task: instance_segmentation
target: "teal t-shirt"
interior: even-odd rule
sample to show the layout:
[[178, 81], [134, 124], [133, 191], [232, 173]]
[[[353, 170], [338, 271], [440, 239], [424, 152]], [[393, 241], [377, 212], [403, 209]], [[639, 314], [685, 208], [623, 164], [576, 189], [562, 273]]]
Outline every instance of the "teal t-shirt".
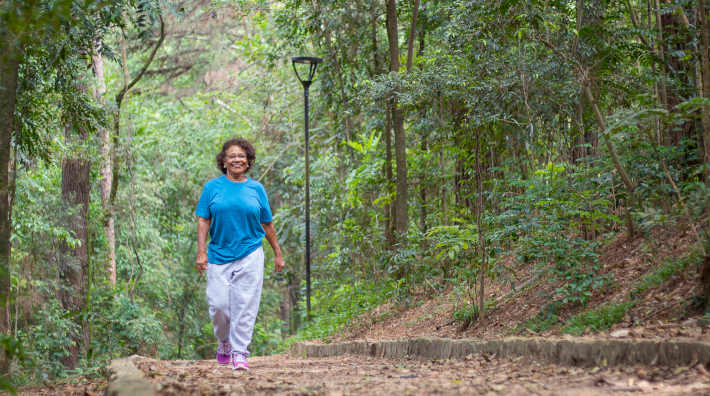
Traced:
[[265, 233], [261, 223], [269, 222], [273, 220], [265, 189], [261, 183], [252, 179], [240, 183], [229, 180], [225, 175], [206, 183], [196, 209], [196, 216], [212, 220], [209, 232], [211, 239], [208, 250], [209, 264], [226, 264], [244, 258], [261, 246]]

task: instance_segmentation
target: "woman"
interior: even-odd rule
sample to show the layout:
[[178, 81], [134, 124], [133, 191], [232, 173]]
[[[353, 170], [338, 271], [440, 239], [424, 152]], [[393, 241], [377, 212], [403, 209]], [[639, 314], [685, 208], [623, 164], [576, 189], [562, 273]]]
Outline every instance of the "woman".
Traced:
[[[206, 183], [196, 209], [198, 220], [198, 250], [196, 266], [200, 274], [207, 271], [207, 284], [206, 291], [210, 315], [218, 341], [217, 360], [219, 365], [228, 365], [231, 359], [234, 370], [249, 370], [246, 359], [249, 355], [247, 348], [251, 341], [260, 302], [263, 280], [264, 264], [263, 237], [267, 239], [275, 253], [275, 272], [280, 273], [285, 265], [278, 242], [266, 193], [262, 184], [246, 176], [255, 161], [255, 148], [243, 138], [235, 138], [224, 143], [221, 151], [216, 158], [217, 166], [224, 175]], [[205, 248], [208, 230], [210, 235], [209, 254]]]

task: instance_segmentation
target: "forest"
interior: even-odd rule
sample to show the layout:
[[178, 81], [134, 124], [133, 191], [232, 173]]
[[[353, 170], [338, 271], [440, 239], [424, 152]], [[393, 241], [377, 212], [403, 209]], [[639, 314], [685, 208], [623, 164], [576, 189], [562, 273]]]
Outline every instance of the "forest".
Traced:
[[[617, 282], [600, 267], [604, 247], [617, 240], [641, 241], [650, 270], [666, 266], [702, 272], [691, 303], [703, 314], [710, 303], [710, 108], [709, 7], [704, 0], [184, 0], [0, 0], [0, 391], [67, 378], [102, 376], [110, 360], [135, 354], [162, 359], [213, 359], [217, 346], [205, 299], [205, 278], [194, 269], [197, 251], [195, 207], [206, 182], [221, 175], [213, 164], [223, 142], [236, 135], [250, 140], [258, 151], [251, 177], [266, 187], [287, 269], [274, 275], [273, 252], [266, 242], [265, 284], [251, 348], [253, 355], [279, 354], [296, 341], [340, 337], [352, 328], [385, 319], [377, 308], [388, 304], [389, 314], [419, 304], [419, 295], [447, 295], [453, 305], [451, 323], [484, 326], [497, 301], [488, 289], [494, 281], [512, 287], [523, 281], [518, 270], [528, 265], [539, 281], [552, 284], [534, 323], [520, 324], [535, 330], [571, 307], [583, 307]], [[307, 312], [305, 266], [305, 153], [303, 91], [290, 60], [295, 56], [321, 57], [310, 93], [310, 153], [311, 313]], [[667, 241], [681, 231], [691, 242], [681, 250]], [[617, 307], [628, 310], [637, 299], [631, 291]]]

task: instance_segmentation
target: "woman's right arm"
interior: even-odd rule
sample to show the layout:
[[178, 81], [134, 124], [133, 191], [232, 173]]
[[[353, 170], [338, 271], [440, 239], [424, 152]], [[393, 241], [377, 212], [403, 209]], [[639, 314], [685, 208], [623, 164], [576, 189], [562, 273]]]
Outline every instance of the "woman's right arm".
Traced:
[[204, 270], [205, 272], [208, 267], [208, 256], [206, 246], [207, 235], [209, 231], [211, 223], [211, 219], [206, 219], [198, 216], [197, 241], [198, 246], [198, 250], [196, 262], [196, 267], [201, 276]]

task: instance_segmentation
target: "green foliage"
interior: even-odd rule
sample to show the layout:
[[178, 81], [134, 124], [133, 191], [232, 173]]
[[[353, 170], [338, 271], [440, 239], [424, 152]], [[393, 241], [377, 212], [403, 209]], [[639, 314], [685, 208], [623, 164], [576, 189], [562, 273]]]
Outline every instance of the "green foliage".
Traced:
[[[603, 209], [609, 207], [610, 203], [594, 197], [599, 194], [600, 187], [607, 183], [609, 179], [601, 178], [590, 181], [584, 178], [584, 170], [569, 166], [568, 174], [564, 174], [562, 168], [551, 168], [540, 172], [546, 178], [525, 183], [525, 195], [519, 195], [507, 199], [506, 205], [508, 212], [498, 217], [506, 227], [497, 232], [498, 238], [513, 238], [517, 242], [518, 258], [518, 265], [533, 265], [541, 276], [551, 282], [560, 282], [554, 293], [548, 297], [550, 302], [560, 297], [561, 303], [586, 304], [594, 291], [602, 287], [610, 278], [597, 275], [599, 268], [598, 262], [600, 243], [596, 241], [589, 241], [579, 237], [570, 237], [570, 227], [579, 220], [596, 228], [599, 222], [617, 222], [616, 217], [605, 215]], [[526, 220], [520, 221], [519, 216], [524, 214]]]
[[440, 250], [435, 258], [442, 261], [448, 257], [449, 260], [454, 260], [456, 256], [468, 249], [471, 245], [476, 246], [479, 238], [476, 225], [472, 224], [467, 224], [464, 226], [446, 226], [432, 227], [426, 237], [436, 243], [436, 247]]
[[[152, 313], [123, 295], [115, 295], [108, 301], [94, 301], [98, 306], [105, 304], [99, 312], [105, 312], [107, 316], [99, 317], [92, 321], [96, 328], [95, 337], [103, 341], [93, 353], [104, 354], [111, 356], [128, 356], [134, 354], [146, 355], [151, 350], [164, 353], [153, 353], [153, 355], [169, 355], [169, 350], [166, 350], [167, 339], [161, 330], [163, 326]], [[163, 351], [159, 351], [159, 347], [163, 347]]]
[[[23, 349], [21, 341], [16, 338], [6, 334], [0, 334], [0, 352], [6, 356], [8, 360], [14, 361], [16, 365], [25, 366], [28, 364], [28, 359]], [[16, 388], [11, 377], [2, 376], [4, 377], [0, 377], [0, 391], [7, 392], [10, 394], [16, 394]]]
[[45, 368], [46, 372], [51, 376], [63, 375], [64, 369], [61, 363], [61, 359], [69, 355], [69, 347], [80, 334], [81, 328], [73, 318], [76, 314], [60, 308], [57, 299], [49, 302], [49, 305], [38, 311], [38, 323], [32, 330], [32, 332], [27, 336], [31, 337], [33, 349], [32, 354], [35, 359], [35, 364], [42, 364]]
[[298, 340], [304, 340], [330, 338], [336, 337], [343, 330], [350, 327], [358, 328], [367, 327], [384, 317], [376, 315], [371, 311], [383, 304], [391, 303], [391, 309], [395, 308], [392, 303], [397, 300], [402, 293], [404, 285], [403, 281], [396, 282], [391, 280], [384, 280], [384, 284], [380, 282], [358, 282], [352, 285], [344, 285], [327, 295], [317, 290], [313, 297], [314, 305], [318, 308], [312, 312], [312, 318], [296, 338], [290, 340], [287, 345]]
[[650, 289], [660, 285], [671, 276], [679, 273], [700, 262], [697, 252], [691, 253], [679, 258], [675, 258], [662, 262], [660, 266], [656, 268], [652, 271], [642, 276], [635, 285], [632, 291], [635, 294], [640, 294]]
[[509, 334], [515, 333], [527, 329], [535, 333], [540, 333], [545, 331], [558, 324], [558, 320], [556, 315], [550, 315], [545, 312], [541, 312], [510, 330]]
[[480, 313], [478, 307], [475, 303], [456, 309], [453, 313], [453, 318], [456, 322], [468, 325], [474, 322], [478, 319]]
[[621, 303], [613, 303], [604, 304], [594, 309], [571, 317], [562, 328], [562, 333], [569, 334], [580, 335], [588, 328], [591, 333], [605, 330], [617, 323], [621, 321], [630, 308], [635, 304], [634, 300]]
[[[27, 360], [24, 383], [69, 375], [97, 375], [111, 358], [136, 353], [162, 358], [212, 359], [215, 347], [201, 278], [193, 268], [196, 251], [194, 208], [204, 183], [219, 175], [213, 160], [223, 141], [236, 134], [250, 139], [257, 146], [257, 161], [249, 176], [266, 185], [287, 265], [283, 274], [273, 275], [273, 253], [268, 249], [264, 294], [251, 348], [254, 354], [278, 353], [296, 339], [333, 338], [383, 319], [378, 307], [393, 313], [430, 293], [449, 294], [455, 302], [454, 320], [471, 323], [482, 309], [494, 309], [495, 298], [486, 293], [485, 307], [478, 307], [477, 285], [498, 281], [513, 286], [521, 269], [534, 271], [542, 281], [556, 284], [541, 312], [517, 328], [541, 333], [555, 325], [562, 306], [586, 306], [594, 294], [614, 279], [599, 275], [602, 246], [628, 225], [620, 220], [629, 210], [651, 253], [674, 249], [657, 233], [705, 220], [709, 190], [700, 175], [708, 169], [700, 155], [700, 112], [707, 110], [708, 98], [700, 98], [690, 65], [698, 56], [679, 50], [699, 41], [697, 27], [681, 27], [663, 40], [673, 71], [636, 38], [655, 35], [642, 12], [640, 27], [631, 27], [627, 7], [605, 1], [585, 4], [584, 19], [578, 29], [576, 3], [505, 2], [496, 7], [479, 0], [425, 1], [420, 10], [412, 70], [406, 71], [403, 47], [400, 71], [387, 72], [388, 44], [383, 2], [219, 1], [209, 6], [191, 2], [176, 4], [142, 0], [125, 2], [4, 2], [0, 15], [0, 39], [1, 56], [21, 59], [13, 148], [13, 220], [10, 305], [13, 334]], [[305, 322], [305, 161], [303, 153], [301, 86], [295, 81], [288, 58], [298, 52], [324, 58], [310, 92], [310, 141], [312, 318]], [[57, 274], [59, 245], [89, 245], [85, 312], [65, 312], [55, 296], [66, 287]], [[63, 158], [83, 158], [91, 163], [88, 241], [71, 231], [79, 211], [62, 201]], [[113, 125], [117, 121], [121, 132], [111, 136], [118, 172], [116, 201], [111, 208], [102, 205], [100, 189], [102, 157], [96, 131]], [[388, 164], [387, 140], [392, 144], [390, 156], [406, 156], [409, 224], [393, 236], [395, 190], [396, 160]], [[568, 332], [608, 328], [628, 306], [611, 304], [575, 317], [564, 327]], [[82, 346], [83, 359], [76, 372], [66, 373], [59, 363], [85, 322], [91, 327], [92, 343]], [[634, 293], [641, 293], [688, 266], [692, 259], [681, 258], [666, 263], [641, 280]], [[103, 228], [110, 212], [116, 223], [117, 286], [107, 283], [108, 242]], [[106, 90], [102, 98], [93, 95], [99, 83], [87, 67], [93, 50], [103, 54]], [[394, 98], [404, 119], [405, 143], [392, 138], [387, 100]], [[127, 91], [117, 120], [114, 97], [123, 87], [124, 65], [131, 78], [145, 71], [142, 81]], [[633, 206], [608, 149], [612, 147], [635, 184]], [[164, 22], [173, 30], [146, 70], [144, 61], [154, 46], [156, 30]], [[589, 81], [607, 129], [601, 130], [589, 101], [580, 94], [580, 81]], [[413, 10], [409, 2], [398, 2], [399, 31], [410, 26]], [[660, 109], [655, 91], [661, 82], [679, 106]], [[127, 60], [115, 55], [125, 39]], [[632, 13], [646, 6], [630, 2]], [[667, 177], [679, 187], [679, 199]], [[227, 6], [235, 18], [223, 17]]]
[[540, 233], [531, 237], [521, 240], [522, 254], [521, 261], [532, 260], [538, 261], [538, 273], [551, 282], [561, 282], [562, 286], [556, 287], [554, 295], [549, 297], [550, 301], [555, 297], [560, 297], [562, 303], [579, 303], [585, 306], [592, 295], [593, 291], [601, 288], [611, 278], [598, 275], [599, 267], [597, 263], [598, 257], [598, 247], [597, 243], [585, 241], [580, 238], [570, 239], [563, 235], [551, 233]]

